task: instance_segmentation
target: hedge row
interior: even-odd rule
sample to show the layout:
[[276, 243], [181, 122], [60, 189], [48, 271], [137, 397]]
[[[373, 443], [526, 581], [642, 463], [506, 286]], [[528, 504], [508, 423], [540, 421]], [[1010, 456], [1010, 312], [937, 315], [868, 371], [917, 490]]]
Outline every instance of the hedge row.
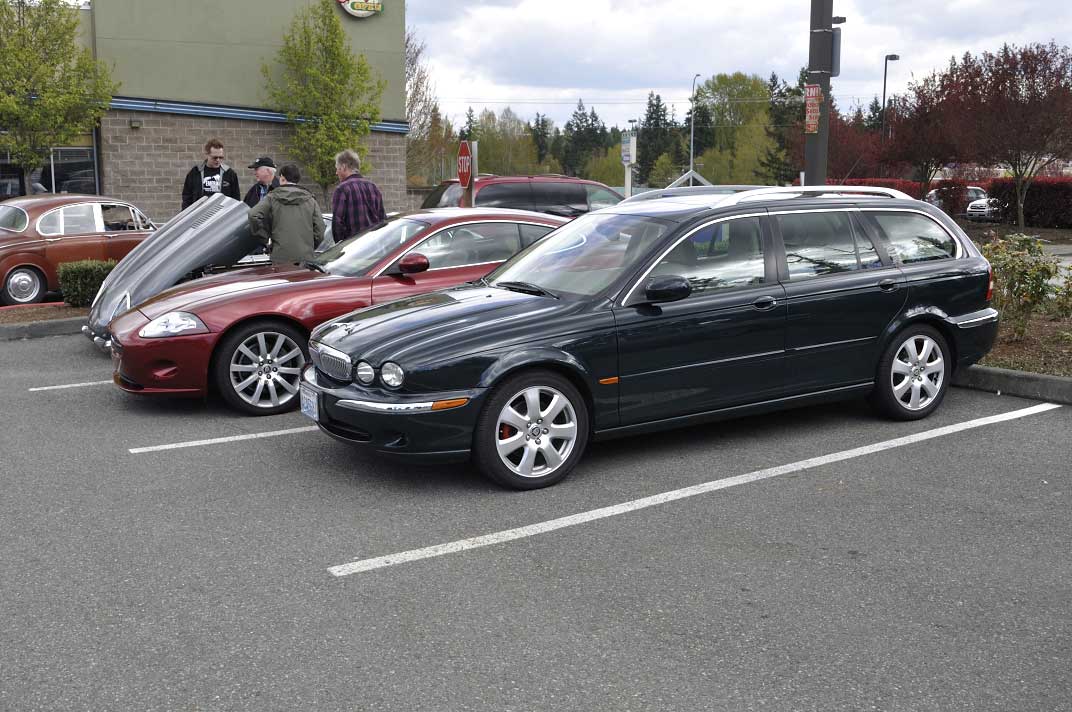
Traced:
[[59, 264], [57, 272], [61, 291], [66, 303], [75, 307], [87, 307], [91, 304], [104, 280], [117, 263], [116, 261], [83, 260], [79, 261]]
[[[1031, 183], [1024, 201], [1024, 212], [1025, 224], [1031, 227], [1072, 228], [1072, 178], [1037, 178]], [[1018, 219], [1017, 214], [1015, 181], [1008, 178], [999, 178], [991, 181], [989, 189], [990, 196], [999, 200], [1003, 204], [1002, 222], [1016, 223]]]

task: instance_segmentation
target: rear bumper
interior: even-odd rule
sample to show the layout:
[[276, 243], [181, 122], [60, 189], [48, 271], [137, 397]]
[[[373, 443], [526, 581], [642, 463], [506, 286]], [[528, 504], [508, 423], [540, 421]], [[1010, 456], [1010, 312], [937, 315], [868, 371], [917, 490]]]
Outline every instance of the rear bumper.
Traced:
[[996, 309], [988, 308], [979, 311], [947, 319], [948, 323], [955, 328], [954, 335], [958, 369], [975, 363], [988, 353], [995, 343], [999, 328], [1000, 316]]
[[110, 324], [113, 368], [113, 382], [123, 391], [140, 395], [203, 397], [207, 392], [208, 372], [212, 353], [219, 335], [214, 333], [151, 339], [140, 338], [137, 332], [150, 321], [135, 309], [119, 317]]
[[[358, 446], [393, 458], [426, 463], [466, 461], [470, 455], [473, 430], [485, 396], [485, 389], [405, 396], [376, 389], [367, 389], [353, 384], [337, 388], [318, 382], [315, 369], [310, 365], [303, 373], [302, 386], [317, 395], [319, 415], [318, 426], [326, 434], [339, 441]], [[422, 412], [381, 409], [415, 407], [433, 402], [467, 398], [466, 405], [445, 410]]]

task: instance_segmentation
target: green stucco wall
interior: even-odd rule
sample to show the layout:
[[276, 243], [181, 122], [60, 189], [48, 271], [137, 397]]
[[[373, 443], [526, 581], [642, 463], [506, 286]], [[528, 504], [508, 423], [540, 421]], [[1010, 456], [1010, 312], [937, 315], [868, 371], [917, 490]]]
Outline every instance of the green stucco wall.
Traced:
[[[97, 58], [114, 65], [114, 77], [122, 83], [118, 93], [123, 96], [271, 109], [266, 103], [260, 66], [272, 60], [297, 9], [323, 0], [93, 0], [91, 22]], [[404, 0], [383, 0], [383, 12], [368, 18], [356, 19], [336, 8], [355, 52], [362, 54], [387, 83], [381, 107], [383, 120], [404, 120], [404, 47], [405, 15]]]

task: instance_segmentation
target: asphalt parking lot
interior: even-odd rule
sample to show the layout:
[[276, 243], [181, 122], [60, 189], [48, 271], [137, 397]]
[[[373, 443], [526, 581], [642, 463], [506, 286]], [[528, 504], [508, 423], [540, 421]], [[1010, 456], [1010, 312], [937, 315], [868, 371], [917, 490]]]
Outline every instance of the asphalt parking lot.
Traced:
[[911, 424], [875, 418], [862, 402], [819, 407], [598, 444], [567, 481], [549, 489], [523, 493], [500, 490], [464, 466], [412, 467], [382, 461], [324, 437], [298, 414], [256, 419], [237, 416], [217, 403], [132, 398], [107, 383], [111, 363], [79, 335], [0, 344], [0, 470], [0, 709], [9, 710], [1059, 710], [1072, 710], [1072, 409], [954, 388], [935, 417]]

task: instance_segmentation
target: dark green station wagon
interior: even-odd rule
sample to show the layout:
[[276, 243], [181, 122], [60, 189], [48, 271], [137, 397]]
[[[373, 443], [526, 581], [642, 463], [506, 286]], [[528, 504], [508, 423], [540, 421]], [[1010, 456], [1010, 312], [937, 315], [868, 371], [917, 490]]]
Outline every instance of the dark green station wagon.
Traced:
[[585, 215], [562, 227], [476, 283], [356, 311], [320, 326], [310, 337], [312, 364], [302, 375], [302, 408], [329, 436], [391, 455], [434, 461], [471, 458], [484, 474], [505, 486], [526, 489], [551, 485], [575, 468], [589, 441], [820, 402], [866, 396], [882, 414], [902, 421], [926, 417], [940, 405], [955, 370], [977, 361], [993, 346], [999, 315], [990, 305], [993, 284], [990, 266], [960, 228], [940, 210], [892, 189], [829, 187], [765, 188], [724, 196], [683, 196], [618, 205]]

